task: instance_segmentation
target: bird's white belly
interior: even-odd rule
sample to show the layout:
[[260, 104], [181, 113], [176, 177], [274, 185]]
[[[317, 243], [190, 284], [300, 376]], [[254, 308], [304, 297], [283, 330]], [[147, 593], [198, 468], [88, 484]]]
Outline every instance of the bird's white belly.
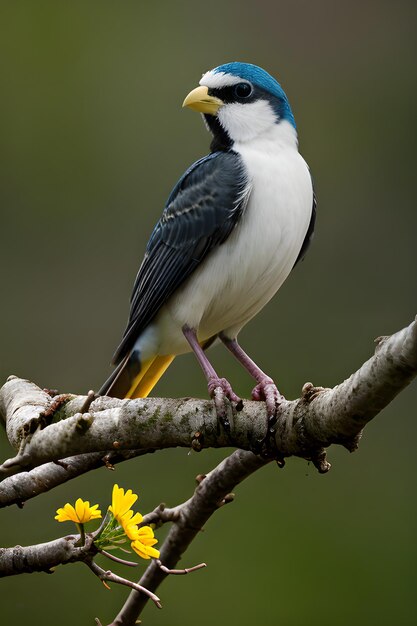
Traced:
[[295, 262], [305, 237], [311, 217], [313, 197], [311, 178], [306, 164], [295, 148], [280, 151], [276, 154], [242, 146], [239, 150], [247, 168], [253, 186], [246, 210], [236, 227], [225, 243], [212, 251], [182, 287], [178, 289], [162, 309], [149, 329], [155, 349], [162, 354], [177, 354], [191, 350], [181, 331], [184, 324], [197, 329], [200, 342], [222, 331], [229, 337], [235, 337], [239, 331], [273, 296], [287, 277]]

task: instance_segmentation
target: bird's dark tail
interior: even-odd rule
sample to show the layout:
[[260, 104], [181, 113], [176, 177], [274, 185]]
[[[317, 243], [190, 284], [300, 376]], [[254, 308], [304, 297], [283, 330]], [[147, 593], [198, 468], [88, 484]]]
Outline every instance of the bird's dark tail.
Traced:
[[98, 394], [102, 396], [108, 396], [120, 398], [124, 398], [130, 387], [130, 382], [133, 376], [140, 371], [140, 361], [131, 359], [131, 355], [128, 354], [117, 366], [99, 390]]
[[142, 363], [137, 356], [137, 351], [126, 356], [115, 369], [99, 391], [99, 395], [105, 395], [118, 398], [142, 398], [147, 397], [150, 392], [174, 359], [174, 355], [155, 356], [147, 360]]

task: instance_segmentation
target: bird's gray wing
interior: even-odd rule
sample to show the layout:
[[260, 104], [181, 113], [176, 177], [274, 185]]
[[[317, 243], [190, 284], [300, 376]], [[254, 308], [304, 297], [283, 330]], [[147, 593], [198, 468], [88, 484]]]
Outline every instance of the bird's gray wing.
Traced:
[[119, 363], [132, 348], [137, 338], [152, 320], [169, 297], [190, 275], [212, 250], [223, 243], [228, 237], [239, 220], [246, 205], [250, 190], [245, 167], [239, 154], [231, 152], [214, 152], [193, 164], [178, 182], [170, 196], [161, 218], [155, 227], [148, 243], [145, 255], [134, 284], [131, 300], [130, 316], [122, 341], [113, 358], [115, 364]]
[[294, 264], [293, 269], [299, 261], [302, 261], [310, 245], [313, 238], [316, 218], [316, 211], [317, 203], [315, 194], [313, 191], [313, 200], [311, 216], [309, 226], [306, 233], [304, 240], [297, 258]]

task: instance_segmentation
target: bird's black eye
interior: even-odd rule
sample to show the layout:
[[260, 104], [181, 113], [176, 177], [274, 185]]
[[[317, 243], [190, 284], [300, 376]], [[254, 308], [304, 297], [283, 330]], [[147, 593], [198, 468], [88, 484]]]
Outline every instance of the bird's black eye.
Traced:
[[234, 91], [235, 95], [239, 98], [247, 98], [251, 95], [252, 91], [252, 86], [248, 83], [239, 83], [235, 86]]

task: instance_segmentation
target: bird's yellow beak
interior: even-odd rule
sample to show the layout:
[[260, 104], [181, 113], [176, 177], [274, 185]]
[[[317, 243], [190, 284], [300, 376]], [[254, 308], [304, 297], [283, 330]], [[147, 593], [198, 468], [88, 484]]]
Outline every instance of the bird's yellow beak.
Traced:
[[182, 106], [184, 107], [188, 107], [198, 112], [215, 115], [220, 107], [224, 105], [224, 103], [221, 99], [209, 95], [207, 86], [199, 86], [190, 92], [185, 99]]

